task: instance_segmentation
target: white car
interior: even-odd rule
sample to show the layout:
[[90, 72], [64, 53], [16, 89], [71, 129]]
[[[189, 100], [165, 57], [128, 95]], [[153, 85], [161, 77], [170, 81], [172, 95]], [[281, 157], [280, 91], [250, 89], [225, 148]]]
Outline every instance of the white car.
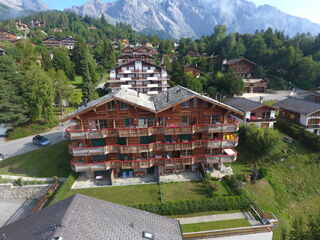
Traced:
[[0, 153], [0, 161], [3, 160], [5, 159], [3, 158], [5, 158], [3, 154]]

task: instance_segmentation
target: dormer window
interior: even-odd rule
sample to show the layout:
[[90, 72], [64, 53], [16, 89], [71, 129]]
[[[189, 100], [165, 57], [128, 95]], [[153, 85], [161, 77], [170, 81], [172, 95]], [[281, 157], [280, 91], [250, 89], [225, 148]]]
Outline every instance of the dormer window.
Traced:
[[186, 101], [181, 104], [183, 108], [189, 108], [190, 104], [190, 103], [189, 99], [188, 101]]
[[121, 102], [120, 105], [120, 110], [128, 110], [128, 104], [123, 102]]
[[115, 110], [115, 103], [116, 102], [112, 101], [108, 103], [107, 104], [107, 109], [110, 110]]

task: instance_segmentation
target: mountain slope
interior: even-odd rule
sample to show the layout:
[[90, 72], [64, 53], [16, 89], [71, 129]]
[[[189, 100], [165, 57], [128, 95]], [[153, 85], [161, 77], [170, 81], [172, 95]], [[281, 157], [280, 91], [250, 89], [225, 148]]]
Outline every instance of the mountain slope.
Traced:
[[49, 9], [47, 5], [41, 0], [0, 0], [0, 19], [4, 19], [17, 17], [24, 16], [33, 12], [44, 11], [48, 10]]
[[74, 6], [67, 10], [83, 16], [87, 15], [100, 18], [103, 13], [110, 23], [123, 22], [130, 24], [136, 31], [153, 30], [156, 32], [166, 32], [174, 38], [189, 37], [198, 37], [211, 33], [215, 25], [220, 24], [226, 25], [230, 32], [250, 33], [270, 27], [279, 30], [284, 31], [291, 36], [301, 32], [309, 32], [317, 35], [320, 31], [320, 25], [313, 23], [309, 20], [288, 15], [271, 6], [267, 5], [257, 7], [255, 4], [245, 0], [165, 0], [161, 1], [157, 0], [117, 0], [111, 3], [107, 3], [101, 0], [92, 0], [81, 6]]

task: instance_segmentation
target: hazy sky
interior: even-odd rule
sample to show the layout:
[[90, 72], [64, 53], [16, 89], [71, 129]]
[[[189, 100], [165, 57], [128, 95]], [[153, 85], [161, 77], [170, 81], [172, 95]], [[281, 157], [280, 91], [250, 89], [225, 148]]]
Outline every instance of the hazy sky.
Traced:
[[[297, 16], [307, 18], [314, 22], [320, 23], [320, 15], [319, 11], [320, 7], [320, 0], [250, 0], [259, 5], [268, 4], [274, 6], [287, 13]], [[81, 5], [89, 0], [43, 0], [48, 4], [50, 8], [57, 9], [62, 9], [76, 5]], [[107, 2], [113, 0], [103, 0]]]

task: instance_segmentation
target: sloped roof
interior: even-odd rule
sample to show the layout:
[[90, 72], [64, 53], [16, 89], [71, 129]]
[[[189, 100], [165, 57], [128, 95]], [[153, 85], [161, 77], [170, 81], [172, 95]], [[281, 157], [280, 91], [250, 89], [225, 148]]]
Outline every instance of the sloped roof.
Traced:
[[309, 115], [318, 111], [320, 111], [320, 104], [296, 98], [288, 97], [290, 98], [285, 99], [273, 105], [280, 108], [281, 108], [297, 113], [307, 115]]
[[94, 107], [97, 107], [110, 101], [113, 99], [117, 99], [125, 102], [134, 104], [149, 111], [154, 112], [160, 112], [165, 110], [179, 103], [195, 97], [199, 98], [224, 108], [237, 113], [242, 114], [242, 112], [235, 108], [203, 95], [181, 86], [174, 86], [176, 87], [169, 88], [166, 92], [162, 92], [157, 95], [151, 97], [151, 96], [141, 93], [139, 93], [131, 89], [121, 89], [114, 92], [108, 94], [96, 100], [90, 102], [85, 106], [79, 108], [62, 119], [62, 121], [66, 121], [80, 114], [90, 110]]
[[110, 70], [109, 71], [109, 72], [113, 70], [118, 69], [125, 66], [129, 65], [136, 61], [140, 61], [146, 64], [146, 65], [150, 65], [161, 69], [166, 69], [163, 67], [158, 65], [142, 60], [136, 59], [132, 59], [134, 60], [125, 63], [114, 68]]
[[256, 109], [260, 107], [266, 106], [264, 104], [254, 101], [244, 98], [238, 97], [236, 98], [234, 98], [227, 101], [224, 103], [239, 110], [245, 112]]
[[254, 65], [256, 65], [256, 63], [245, 58], [236, 58], [238, 59], [233, 59], [229, 60], [225, 63], [223, 64], [226, 65], [232, 65], [239, 62], [243, 60], [250, 63]]
[[143, 239], [142, 235], [143, 231], [154, 233], [155, 239], [162, 240], [182, 240], [182, 236], [179, 223], [177, 220], [150, 213], [133, 208], [127, 207], [112, 203], [77, 194], [59, 202], [25, 218], [1, 228], [0, 229], [0, 236], [5, 235], [6, 239], [11, 240], [50, 240], [54, 238], [62, 237], [65, 240], [105, 240], [128, 239]]

